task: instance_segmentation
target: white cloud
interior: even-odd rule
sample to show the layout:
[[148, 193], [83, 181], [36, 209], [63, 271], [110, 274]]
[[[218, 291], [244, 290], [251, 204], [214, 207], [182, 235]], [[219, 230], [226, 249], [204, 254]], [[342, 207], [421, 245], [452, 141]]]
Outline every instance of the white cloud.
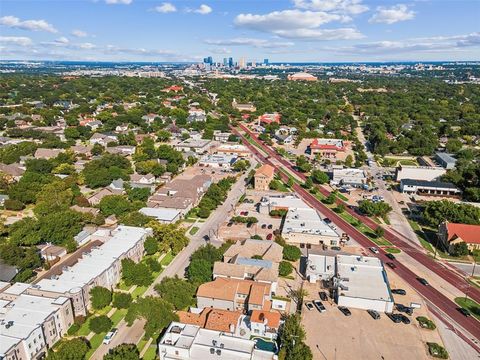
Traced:
[[88, 36], [87, 32], [80, 30], [76, 29], [71, 32], [72, 35], [79, 38], [83, 37], [87, 37]]
[[317, 11], [334, 12], [345, 13], [355, 15], [362, 13], [368, 10], [368, 6], [364, 5], [361, 0], [293, 0], [294, 6], [301, 9], [305, 9]]
[[169, 13], [176, 12], [177, 10], [177, 9], [173, 4], [168, 2], [161, 3], [163, 4], [154, 8], [154, 11], [161, 13]]
[[21, 20], [17, 17], [13, 16], [5, 16], [0, 18], [0, 25], [7, 26], [7, 27], [33, 31], [44, 31], [54, 33], [58, 32], [53, 26], [44, 20]]
[[414, 19], [415, 15], [415, 12], [409, 9], [407, 5], [403, 4], [398, 4], [391, 7], [380, 6], [376, 8], [376, 12], [369, 20], [370, 23], [380, 23], [393, 24], [397, 22], [405, 21]]
[[217, 40], [205, 40], [205, 43], [212, 45], [223, 46], [250, 46], [258, 48], [268, 48], [289, 47], [294, 45], [294, 42], [290, 42], [270, 41], [265, 39], [245, 38], [233, 38], [235, 39]]
[[119, 4], [127, 5], [131, 4], [133, 0], [105, 0], [106, 4], [112, 5]]
[[78, 48], [83, 49], [92, 49], [97, 47], [93, 44], [88, 42], [84, 43], [82, 43], [78, 44]]
[[32, 44], [32, 40], [30, 38], [26, 37], [6, 36], [0, 36], [0, 43], [23, 46], [29, 46]]
[[337, 28], [333, 29], [303, 29], [287, 30], [277, 31], [276, 34], [282, 37], [291, 39], [308, 40], [352, 40], [364, 38], [365, 36], [358, 31], [357, 29], [353, 28]]
[[189, 13], [197, 13], [202, 15], [206, 15], [212, 12], [213, 10], [211, 7], [205, 4], [201, 4], [199, 8], [194, 9], [190, 8], [186, 8], [185, 11]]

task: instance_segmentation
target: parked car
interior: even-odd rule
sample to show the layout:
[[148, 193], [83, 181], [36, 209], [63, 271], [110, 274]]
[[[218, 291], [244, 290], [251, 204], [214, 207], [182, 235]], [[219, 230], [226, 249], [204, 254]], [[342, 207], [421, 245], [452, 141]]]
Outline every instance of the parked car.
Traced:
[[426, 279], [419, 277], [417, 277], [417, 279], [422, 285], [427, 286], [429, 285], [428, 281]]
[[402, 323], [406, 324], [410, 324], [411, 322], [411, 320], [406, 316], [402, 314], [399, 314], [400, 318]]
[[271, 225], [270, 223], [267, 227], [268, 229], [272, 229], [273, 227], [272, 223]]
[[233, 226], [233, 222], [229, 222], [227, 225], [227, 227], [232, 227]]
[[470, 317], [471, 315], [470, 311], [464, 308], [460, 307], [457, 308], [457, 309], [460, 313], [466, 317]]
[[348, 308], [343, 306], [339, 306], [338, 309], [346, 316], [351, 316], [351, 312]]
[[107, 344], [107, 345], [111, 342], [113, 338], [118, 332], [119, 331], [115, 328], [112, 328], [112, 330], [106, 334], [103, 340], [103, 344]]
[[310, 302], [305, 302], [305, 306], [308, 310], [312, 310], [314, 307], [312, 303]]
[[319, 300], [314, 300], [313, 303], [315, 307], [316, 307], [319, 312], [322, 312], [320, 313], [326, 312], [326, 309], [322, 302]]
[[372, 253], [377, 254], [379, 254], [379, 250], [375, 247], [370, 247], [369, 249]]
[[328, 299], [328, 298], [327, 294], [323, 291], [322, 291], [320, 292], [319, 293], [320, 299], [323, 301], [327, 301]]
[[341, 249], [341, 248], [337, 246], [333, 246], [332, 245], [331, 250], [338, 251], [342, 250]]
[[393, 294], [402, 295], [406, 295], [406, 291], [403, 289], [393, 289], [391, 290]]
[[250, 222], [248, 223], [247, 224], [247, 228], [251, 228], [253, 225], [254, 224]]
[[270, 232], [266, 237], [267, 240], [272, 240], [273, 236], [272, 232], [271, 234]]
[[380, 319], [380, 314], [375, 310], [367, 310], [368, 313], [372, 318], [376, 320]]
[[324, 221], [324, 222], [328, 224], [332, 222], [331, 221], [329, 218], [325, 218]]
[[261, 228], [264, 229], [266, 229], [267, 225], [268, 224], [262, 224]]
[[392, 314], [387, 314], [388, 317], [395, 323], [400, 323], [402, 322], [402, 318], [400, 314], [390, 313]]
[[386, 256], [387, 257], [391, 260], [395, 260], [396, 259], [394, 255], [390, 253], [387, 253]]
[[397, 311], [407, 313], [405, 314], [412, 315], [413, 313], [413, 308], [406, 306], [402, 304], [396, 304], [396, 307]]
[[388, 262], [385, 264], [391, 268], [391, 269], [395, 269], [397, 267], [394, 263], [390, 262]]

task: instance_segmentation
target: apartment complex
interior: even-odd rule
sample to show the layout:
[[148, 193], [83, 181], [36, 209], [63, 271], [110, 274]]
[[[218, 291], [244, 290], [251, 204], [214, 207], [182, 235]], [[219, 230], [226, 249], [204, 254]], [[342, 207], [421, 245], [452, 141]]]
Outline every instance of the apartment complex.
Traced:
[[344, 160], [347, 156], [347, 143], [340, 139], [319, 138], [312, 141], [309, 146], [310, 152], [311, 157], [314, 158], [318, 156], [322, 159], [335, 160]]
[[254, 177], [254, 186], [255, 190], [266, 191], [268, 191], [270, 182], [274, 179], [274, 168], [268, 164], [264, 164], [256, 170]]
[[72, 300], [75, 315], [85, 315], [90, 305], [90, 290], [98, 285], [109, 289], [117, 284], [121, 277], [121, 260], [127, 258], [137, 262], [142, 258], [144, 249], [144, 240], [153, 234], [152, 229], [127, 226], [120, 226], [115, 229], [99, 229], [90, 236], [92, 241], [98, 240], [102, 242], [101, 246], [92, 248], [88, 253], [84, 253], [80, 259], [71, 267], [63, 268], [61, 274], [44, 279], [33, 285], [27, 290], [29, 294], [53, 298], [64, 296]]
[[44, 357], [50, 347], [62, 337], [73, 323], [74, 319], [72, 304], [69, 298], [62, 296], [54, 298], [30, 295], [27, 293], [32, 284], [17, 283], [13, 285], [6, 283], [0, 283], [0, 358], [8, 360], [25, 360], [36, 359]]

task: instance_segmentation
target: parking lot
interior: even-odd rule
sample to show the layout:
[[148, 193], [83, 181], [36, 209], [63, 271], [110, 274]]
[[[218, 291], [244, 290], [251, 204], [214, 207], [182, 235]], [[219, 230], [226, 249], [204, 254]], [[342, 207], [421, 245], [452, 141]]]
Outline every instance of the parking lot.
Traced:
[[[407, 293], [405, 296], [395, 295], [395, 302], [408, 306], [412, 301], [421, 304], [421, 309], [415, 309], [413, 316], [408, 316], [412, 324], [395, 323], [382, 312], [380, 319], [375, 320], [364, 310], [350, 308], [351, 316], [345, 316], [331, 299], [322, 302], [326, 308], [326, 312], [321, 313], [315, 308], [308, 310], [304, 305], [302, 312], [302, 322], [306, 330], [307, 336], [306, 342], [311, 348], [315, 359], [403, 359], [407, 360], [414, 359], [429, 359], [426, 345], [427, 341], [442, 343], [440, 336], [436, 330], [432, 331], [420, 328], [415, 318], [419, 316], [426, 316], [431, 318], [422, 299], [396, 275], [389, 272], [388, 276], [392, 287], [405, 289]], [[305, 283], [304, 287], [307, 291], [308, 295], [305, 300], [319, 299], [318, 292], [322, 290], [319, 284], [313, 284]]]

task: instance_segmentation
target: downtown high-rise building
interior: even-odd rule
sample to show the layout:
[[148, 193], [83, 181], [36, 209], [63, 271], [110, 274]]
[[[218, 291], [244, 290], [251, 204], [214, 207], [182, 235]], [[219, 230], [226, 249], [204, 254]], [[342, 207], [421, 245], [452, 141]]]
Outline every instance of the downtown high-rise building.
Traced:
[[246, 63], [245, 58], [244, 59], [243, 57], [239, 59], [239, 61], [238, 65], [240, 69], [244, 68], [246, 67]]
[[228, 67], [229, 65], [228, 58], [223, 58], [223, 65], [224, 67]]
[[269, 59], [265, 58], [267, 59], [264, 59], [263, 64], [268, 65], [269, 63]]
[[232, 68], [233, 66], [234, 68], [234, 62], [232, 57], [231, 56], [228, 60], [228, 66]]

